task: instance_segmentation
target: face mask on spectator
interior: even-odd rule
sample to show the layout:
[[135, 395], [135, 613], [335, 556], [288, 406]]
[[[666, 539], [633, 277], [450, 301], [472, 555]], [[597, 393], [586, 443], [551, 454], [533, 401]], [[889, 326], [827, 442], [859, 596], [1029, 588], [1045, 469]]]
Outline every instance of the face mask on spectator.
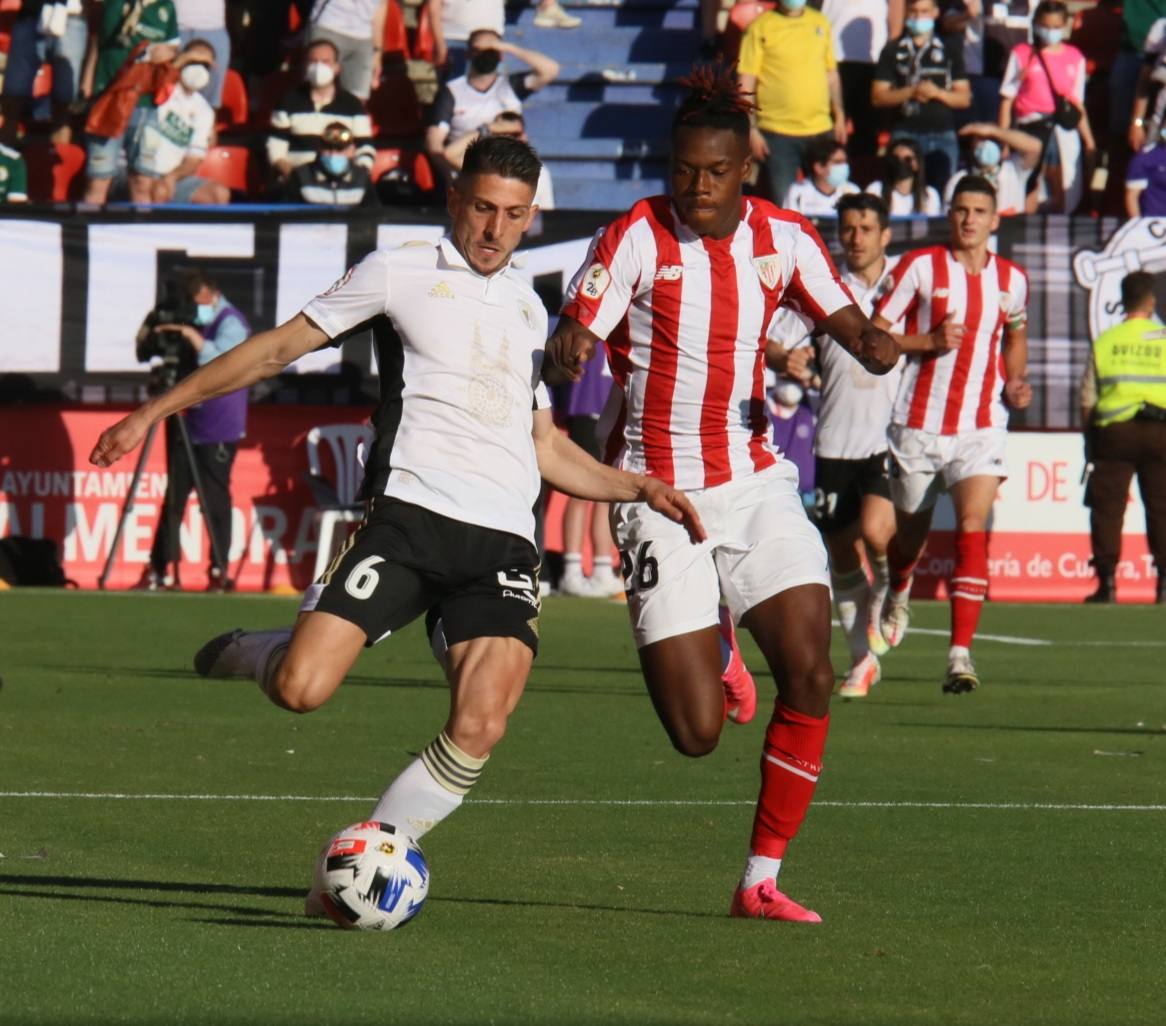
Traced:
[[891, 180], [897, 182], [906, 179], [913, 179], [916, 174], [916, 168], [913, 161], [903, 157], [892, 155], [889, 159], [889, 168], [891, 175]]
[[806, 6], [806, 0], [782, 0], [781, 5], [784, 9], [794, 11], [800, 10]]
[[841, 186], [849, 180], [849, 164], [845, 162], [841, 163], [829, 164], [827, 171], [827, 181], [832, 187], [836, 188]]
[[1034, 30], [1035, 38], [1042, 44], [1050, 46], [1060, 43], [1064, 37], [1064, 30], [1060, 28], [1037, 26]]
[[321, 154], [320, 160], [323, 167], [328, 174], [335, 177], [341, 176], [347, 172], [350, 163], [349, 158], [345, 153], [330, 153], [326, 152]]
[[331, 66], [323, 62], [315, 61], [308, 64], [306, 70], [306, 80], [312, 87], [325, 87], [332, 84], [335, 80], [335, 73]]
[[210, 82], [210, 71], [206, 64], [199, 63], [191, 63], [182, 67], [180, 74], [180, 80], [185, 89], [192, 93], [201, 91]]
[[798, 382], [784, 378], [778, 382], [773, 391], [773, 398], [779, 405], [787, 407], [795, 407], [799, 405], [804, 395], [804, 389]]
[[918, 17], [914, 18], [908, 18], [905, 23], [908, 34], [912, 36], [921, 36], [932, 32], [935, 25], [935, 19], [931, 17]]
[[484, 75], [493, 73], [498, 67], [502, 56], [499, 50], [488, 49], [475, 52], [470, 59], [471, 68], [475, 73]]
[[203, 326], [209, 325], [214, 320], [214, 304], [203, 304], [201, 303], [197, 305], [197, 311], [195, 317], [196, 324]]
[[977, 165], [982, 168], [994, 167], [1000, 162], [1002, 154], [1001, 148], [995, 140], [987, 139], [977, 143], [974, 148], [974, 158]]

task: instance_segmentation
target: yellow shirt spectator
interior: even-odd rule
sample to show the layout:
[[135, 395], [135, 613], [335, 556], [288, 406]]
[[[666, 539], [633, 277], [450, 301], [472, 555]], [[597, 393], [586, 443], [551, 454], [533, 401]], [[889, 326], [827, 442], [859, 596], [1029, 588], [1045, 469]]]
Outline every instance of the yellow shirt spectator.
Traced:
[[738, 65], [739, 73], [757, 76], [758, 126], [764, 131], [793, 136], [809, 136], [831, 131], [833, 123], [826, 75], [837, 68], [829, 20], [818, 11], [808, 8], [798, 17], [789, 17], [773, 11], [765, 13], [750, 25], [743, 38]]

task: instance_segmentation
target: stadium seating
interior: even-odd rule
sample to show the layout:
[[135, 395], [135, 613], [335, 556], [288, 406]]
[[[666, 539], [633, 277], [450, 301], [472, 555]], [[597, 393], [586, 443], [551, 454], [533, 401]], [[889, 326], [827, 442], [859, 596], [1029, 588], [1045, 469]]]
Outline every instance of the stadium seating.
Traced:
[[[333, 538], [337, 525], [360, 522], [364, 513], [363, 505], [358, 502], [357, 493], [363, 474], [363, 467], [373, 435], [372, 429], [368, 425], [345, 423], [312, 427], [305, 440], [309, 471], [307, 481], [312, 491], [318, 518], [318, 545], [313, 579], [318, 579], [332, 559]], [[324, 448], [328, 452], [331, 474], [325, 474]]]
[[222, 94], [222, 102], [217, 113], [216, 128], [219, 132], [237, 130], [245, 128], [249, 119], [249, 101], [246, 84], [240, 73], [233, 68], [229, 68], [226, 73]]
[[198, 175], [227, 186], [233, 194], [250, 195], [255, 185], [255, 170], [249, 148], [242, 146], [223, 145], [212, 147], [197, 170]]
[[410, 58], [407, 29], [403, 10], [398, 0], [388, 0], [387, 10], [383, 40], [384, 60], [388, 62], [394, 59], [403, 60]]
[[30, 143], [24, 149], [23, 154], [28, 172], [29, 198], [31, 202], [40, 203], [75, 201], [80, 199], [84, 180], [82, 173], [86, 160], [85, 150], [81, 145], [72, 144]]
[[726, 60], [736, 60], [739, 52], [741, 41], [748, 26], [762, 14], [773, 9], [777, 5], [771, 0], [741, 0], [729, 10], [728, 22], [724, 33], [721, 52]]
[[368, 110], [373, 126], [374, 134], [380, 137], [411, 137], [420, 136], [424, 129], [424, 120], [414, 84], [406, 73], [403, 63], [390, 64], [386, 61], [380, 84], [372, 93], [368, 102]]

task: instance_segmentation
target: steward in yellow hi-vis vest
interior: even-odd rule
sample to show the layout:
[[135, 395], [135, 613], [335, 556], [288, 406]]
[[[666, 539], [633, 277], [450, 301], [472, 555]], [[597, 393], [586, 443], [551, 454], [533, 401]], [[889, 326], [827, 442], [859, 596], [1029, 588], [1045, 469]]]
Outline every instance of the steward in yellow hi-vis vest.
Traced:
[[1166, 605], [1166, 469], [1166, 327], [1153, 318], [1156, 304], [1153, 275], [1139, 271], [1126, 276], [1122, 283], [1122, 302], [1127, 319], [1102, 334], [1094, 343], [1091, 363], [1081, 386], [1081, 405], [1092, 469], [1085, 498], [1091, 512], [1091, 534], [1094, 567], [1098, 577], [1098, 588], [1086, 601], [1115, 602], [1115, 577], [1120, 555], [1122, 525], [1132, 478], [1136, 474], [1146, 513], [1147, 541], [1158, 573], [1157, 602]]

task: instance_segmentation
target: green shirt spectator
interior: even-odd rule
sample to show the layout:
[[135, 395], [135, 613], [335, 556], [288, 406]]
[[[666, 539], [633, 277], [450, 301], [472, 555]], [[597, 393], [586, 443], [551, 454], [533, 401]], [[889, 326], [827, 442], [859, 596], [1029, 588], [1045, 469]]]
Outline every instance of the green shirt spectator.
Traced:
[[100, 19], [100, 25], [95, 44], [97, 51], [93, 95], [99, 95], [109, 84], [135, 45], [143, 41], [152, 44], [165, 44], [177, 47], [180, 43], [176, 12], [172, 0], [104, 0]]
[[27, 202], [27, 173], [26, 166], [20, 153], [0, 143], [0, 203], [20, 203]]

